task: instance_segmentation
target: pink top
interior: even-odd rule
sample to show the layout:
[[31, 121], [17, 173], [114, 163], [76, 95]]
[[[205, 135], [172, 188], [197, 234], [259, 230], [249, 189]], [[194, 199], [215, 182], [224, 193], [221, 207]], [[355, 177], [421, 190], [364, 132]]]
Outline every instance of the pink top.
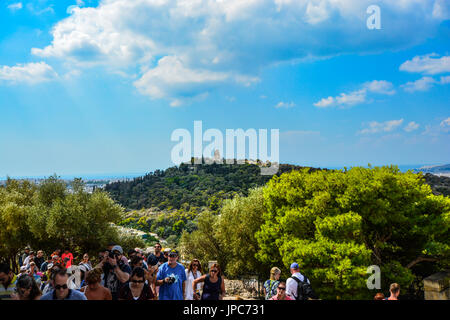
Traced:
[[[277, 295], [275, 295], [271, 298], [269, 299], [271, 300], [278, 300]], [[294, 300], [291, 298], [287, 295], [285, 295], [285, 299], [283, 300]]]

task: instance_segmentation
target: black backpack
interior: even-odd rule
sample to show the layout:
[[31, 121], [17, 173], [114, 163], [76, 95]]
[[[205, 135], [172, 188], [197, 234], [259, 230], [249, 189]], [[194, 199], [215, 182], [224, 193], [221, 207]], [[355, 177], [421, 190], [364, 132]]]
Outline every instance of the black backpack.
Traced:
[[297, 290], [297, 295], [296, 300], [308, 300], [308, 298], [317, 299], [318, 299], [310, 284], [309, 282], [308, 284], [308, 279], [305, 275], [304, 277], [304, 281], [302, 281], [296, 277], [292, 276], [291, 278], [292, 278], [296, 281], [298, 285]]

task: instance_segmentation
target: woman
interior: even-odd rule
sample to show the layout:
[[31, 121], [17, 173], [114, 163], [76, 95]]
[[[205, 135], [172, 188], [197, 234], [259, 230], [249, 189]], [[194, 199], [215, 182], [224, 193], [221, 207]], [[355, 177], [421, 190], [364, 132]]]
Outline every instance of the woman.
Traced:
[[277, 293], [268, 300], [294, 300], [287, 295], [286, 294], [286, 282], [284, 281], [279, 281], [277, 288]]
[[87, 269], [89, 272], [92, 268], [92, 265], [90, 261], [89, 260], [89, 255], [86, 253], [84, 253], [82, 261], [78, 264], [80, 265], [84, 265]]
[[16, 283], [16, 287], [17, 295], [14, 299], [21, 300], [39, 300], [41, 296], [42, 295], [38, 285], [32, 276], [25, 274], [18, 279]]
[[277, 294], [277, 288], [279, 284], [279, 279], [281, 274], [281, 270], [277, 267], [273, 267], [270, 272], [270, 279], [266, 280], [263, 286], [264, 288], [265, 299], [268, 300], [273, 296]]
[[203, 290], [201, 300], [222, 300], [225, 295], [225, 289], [224, 280], [221, 275], [220, 266], [216, 263], [211, 266], [208, 274], [196, 279], [192, 282], [192, 290], [195, 291], [197, 284], [203, 282]]
[[87, 272], [85, 278], [87, 285], [81, 288], [79, 292], [83, 292], [88, 300], [112, 300], [111, 291], [100, 284], [101, 278], [103, 272], [101, 268], [96, 268]]
[[186, 274], [185, 295], [185, 300], [194, 300], [192, 299], [199, 300], [200, 298], [199, 293], [199, 289], [201, 286], [201, 284], [197, 285], [197, 287], [193, 290], [192, 286], [192, 282], [196, 279], [202, 276], [202, 268], [200, 263], [198, 259], [193, 259], [190, 263], [189, 267], [185, 270]]
[[145, 270], [140, 267], [135, 267], [132, 272], [129, 282], [123, 286], [119, 293], [119, 300], [154, 300], [155, 296], [151, 288], [145, 281]]

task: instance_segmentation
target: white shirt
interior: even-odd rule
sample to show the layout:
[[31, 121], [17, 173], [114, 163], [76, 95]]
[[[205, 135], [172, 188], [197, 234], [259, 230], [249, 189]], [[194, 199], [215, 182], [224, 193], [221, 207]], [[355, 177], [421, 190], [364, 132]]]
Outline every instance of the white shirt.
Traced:
[[[293, 299], [296, 300], [297, 294], [298, 285], [297, 281], [291, 278], [288, 278], [286, 282], [286, 294]], [[301, 281], [304, 281], [304, 276], [299, 272], [297, 272], [292, 275], [292, 276], [297, 278]], [[308, 281], [306, 282], [310, 283], [308, 278]]]
[[[193, 293], [192, 285], [194, 280], [194, 276], [193, 272], [189, 272], [189, 270], [187, 269], [185, 269], [186, 274], [185, 293], [185, 300], [193, 300], [193, 296], [194, 292]], [[195, 279], [201, 277], [201, 275], [200, 271], [197, 270]], [[198, 290], [199, 289], [202, 287], [202, 283], [199, 283], [197, 286]]]

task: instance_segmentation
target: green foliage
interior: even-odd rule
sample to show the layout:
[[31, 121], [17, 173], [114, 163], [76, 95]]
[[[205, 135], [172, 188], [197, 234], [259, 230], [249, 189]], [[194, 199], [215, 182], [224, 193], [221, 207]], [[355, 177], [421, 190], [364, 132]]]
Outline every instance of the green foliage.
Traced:
[[105, 247], [110, 242], [121, 243], [125, 248], [128, 244], [132, 246], [143, 245], [143, 240], [132, 236], [126, 236], [119, 234], [114, 224], [123, 219], [124, 209], [112, 200], [106, 192], [98, 190], [91, 194], [84, 191], [82, 182], [79, 178], [72, 181], [73, 193], [67, 192], [65, 183], [61, 181], [55, 175], [50, 177], [37, 186], [27, 181], [18, 181], [9, 179], [4, 187], [0, 187], [0, 238], [1, 243], [0, 254], [9, 258], [13, 262], [19, 250], [28, 245], [38, 248], [50, 253], [57, 248], [71, 247], [76, 255], [86, 252], [96, 255], [98, 250]]
[[309, 173], [305, 170], [288, 173], [273, 178], [264, 189], [264, 197], [267, 210], [264, 214], [264, 224], [256, 235], [260, 249], [256, 257], [266, 265], [284, 265], [284, 272], [288, 272], [288, 267], [294, 260], [299, 263], [304, 273], [308, 275], [321, 297], [332, 299], [339, 297], [343, 299], [369, 298], [374, 295], [366, 287], [366, 268], [371, 265], [379, 265], [382, 271], [383, 289], [391, 282], [397, 282], [404, 288], [410, 288], [415, 279], [424, 275], [415, 273], [416, 262], [425, 257], [439, 260], [426, 270], [427, 276], [449, 262], [449, 242], [448, 238], [450, 199], [432, 195], [431, 188], [424, 183], [423, 176], [411, 172], [401, 173], [396, 166], [377, 168], [353, 168], [348, 171], [318, 171]]

